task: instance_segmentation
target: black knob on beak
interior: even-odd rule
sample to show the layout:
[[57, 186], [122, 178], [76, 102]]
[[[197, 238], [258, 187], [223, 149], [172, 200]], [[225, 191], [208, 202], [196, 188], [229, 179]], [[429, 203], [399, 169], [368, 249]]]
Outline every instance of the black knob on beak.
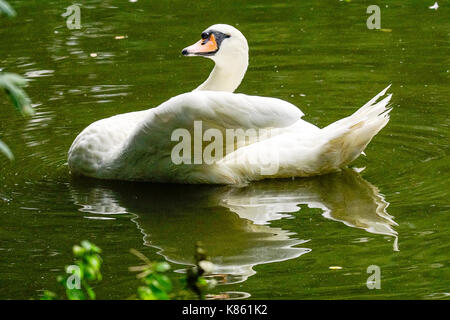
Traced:
[[182, 52], [182, 54], [186, 56], [187, 54], [188, 56], [188, 50], [187, 49], [183, 49]]

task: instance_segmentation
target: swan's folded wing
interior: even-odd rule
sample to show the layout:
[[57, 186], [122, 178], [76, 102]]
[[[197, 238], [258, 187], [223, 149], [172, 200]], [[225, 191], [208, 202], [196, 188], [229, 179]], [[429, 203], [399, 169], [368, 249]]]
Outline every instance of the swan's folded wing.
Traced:
[[253, 128], [285, 127], [291, 125], [302, 117], [303, 113], [295, 106], [287, 102], [280, 99], [214, 91], [196, 91], [183, 94], [172, 98], [155, 109], [155, 115], [159, 117], [161, 121], [167, 122], [171, 122], [175, 120], [174, 124], [186, 128], [192, 126], [192, 122], [200, 120], [214, 123], [215, 127], [232, 128], [240, 128], [244, 129]]
[[[277, 134], [298, 121], [304, 115], [299, 109], [290, 103], [277, 99], [243, 95], [224, 92], [202, 91], [196, 91], [177, 96], [152, 109], [142, 112], [142, 119], [131, 131], [129, 137], [122, 146], [112, 162], [108, 166], [114, 177], [136, 180], [168, 181], [168, 175], [175, 181], [201, 182], [216, 181], [221, 184], [228, 179], [226, 174], [209, 170], [209, 163], [203, 159], [206, 149], [214, 142], [219, 141], [220, 146], [215, 148], [213, 152], [209, 149], [211, 156], [214, 152], [214, 160], [219, 160], [224, 156], [245, 145], [252, 144], [255, 140], [247, 135], [251, 128], [258, 135], [262, 130], [276, 128]], [[175, 150], [181, 144], [190, 146], [182, 151], [180, 157], [175, 156], [178, 160], [182, 158], [181, 162], [174, 161]], [[214, 129], [214, 136], [205, 137], [209, 129]], [[226, 136], [231, 131], [233, 135], [232, 140]], [[177, 135], [180, 131], [184, 134]]]
[[136, 148], [144, 148], [147, 152], [168, 155], [171, 149], [176, 142], [172, 141], [172, 133], [178, 129], [186, 129], [191, 133], [193, 139], [203, 137], [194, 137], [194, 126], [197, 121], [197, 129], [201, 122], [202, 132], [211, 128], [219, 129], [225, 139], [227, 129], [234, 130], [234, 135], [245, 134], [247, 129], [267, 129], [288, 127], [300, 119], [304, 114], [295, 106], [285, 101], [278, 99], [225, 92], [207, 91], [196, 91], [179, 95], [170, 99], [159, 106], [151, 110], [142, 121], [133, 135], [129, 146], [136, 150]]

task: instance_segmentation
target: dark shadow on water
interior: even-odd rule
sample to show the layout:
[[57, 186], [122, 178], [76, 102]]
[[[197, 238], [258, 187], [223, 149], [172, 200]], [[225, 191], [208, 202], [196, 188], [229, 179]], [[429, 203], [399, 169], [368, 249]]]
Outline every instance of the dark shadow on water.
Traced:
[[312, 251], [308, 246], [309, 239], [302, 239], [299, 234], [277, 227], [271, 226], [271, 221], [287, 218], [300, 210], [299, 204], [321, 209], [325, 218], [341, 222], [350, 227], [363, 229], [370, 233], [395, 237], [394, 250], [398, 250], [397, 245], [397, 232], [392, 228], [397, 225], [386, 210], [388, 204], [375, 186], [366, 181], [355, 171], [349, 169], [338, 173], [314, 178], [290, 180], [269, 180], [251, 184], [240, 188], [228, 186], [158, 184], [96, 181], [83, 179], [74, 179], [70, 184], [71, 194], [80, 211], [86, 213], [92, 218], [105, 218], [112, 217], [116, 214], [130, 214], [133, 221], [142, 234], [144, 244], [158, 249], [159, 253], [168, 261], [185, 266], [193, 263], [194, 243], [201, 240], [216, 266], [215, 275], [227, 283], [234, 283], [244, 281], [256, 272], [252, 268], [257, 265], [293, 259]]

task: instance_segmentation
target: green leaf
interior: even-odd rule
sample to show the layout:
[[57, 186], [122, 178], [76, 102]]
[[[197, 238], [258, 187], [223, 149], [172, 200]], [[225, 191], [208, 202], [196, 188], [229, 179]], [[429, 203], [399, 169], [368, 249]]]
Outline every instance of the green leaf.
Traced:
[[85, 295], [81, 289], [67, 289], [66, 292], [67, 298], [70, 300], [86, 300], [86, 296]]
[[86, 250], [83, 248], [77, 245], [73, 246], [73, 253], [75, 257], [82, 257]]
[[3, 0], [0, 0], [0, 11], [1, 13], [5, 13], [7, 16], [12, 17], [16, 16], [16, 12], [15, 11], [9, 4], [9, 3]]
[[169, 292], [172, 290], [172, 284], [170, 279], [165, 275], [155, 275], [154, 278], [156, 279], [154, 279], [158, 284], [158, 289], [159, 287], [162, 291]]
[[56, 279], [58, 283], [62, 284], [63, 285], [66, 281], [67, 277], [66, 276], [58, 275]]
[[84, 239], [81, 243], [81, 246], [87, 250], [85, 251], [89, 251], [88, 252], [92, 250], [92, 245], [89, 241], [85, 240]]
[[84, 283], [84, 287], [88, 295], [91, 300], [95, 300], [96, 299], [96, 295], [93, 289], [85, 282]]
[[91, 249], [93, 253], [97, 253], [97, 254], [102, 252], [102, 250], [98, 247], [95, 245], [91, 243]]
[[142, 286], [137, 289], [139, 299], [146, 300], [157, 300], [157, 297], [153, 294], [152, 290], [148, 287], [147, 287]]
[[14, 156], [13, 154], [7, 145], [1, 140], [0, 141], [0, 153], [3, 153], [10, 161], [14, 160]]
[[26, 116], [30, 116], [35, 113], [31, 106], [31, 101], [26, 93], [22, 88], [27, 85], [27, 80], [19, 75], [11, 73], [2, 73], [0, 76], [0, 87], [4, 89], [9, 96], [14, 105], [22, 114]]
[[162, 291], [158, 291], [154, 292], [154, 294], [158, 300], [168, 300], [170, 299], [167, 293]]
[[86, 279], [89, 280], [95, 280], [96, 278], [96, 273], [94, 269], [90, 266], [86, 266], [85, 270], [85, 274], [84, 274]]
[[100, 256], [94, 255], [90, 256], [89, 256], [86, 258], [88, 263], [90, 264], [92, 268], [98, 272], [100, 268], [101, 264], [101, 261], [99, 257]]
[[101, 253], [101, 249], [92, 243], [86, 240], [84, 240], [81, 242], [81, 246], [86, 249], [89, 253]]
[[208, 285], [208, 284], [205, 278], [203, 277], [199, 277], [197, 280], [197, 285], [200, 287], [204, 287]]
[[42, 297], [41, 296], [40, 300], [54, 300], [58, 297], [57, 296], [54, 292], [46, 290], [45, 290]]
[[171, 267], [170, 266], [167, 262], [157, 262], [155, 266], [155, 270], [160, 273], [163, 273], [169, 271]]
[[169, 296], [168, 295], [165, 291], [161, 289], [159, 285], [157, 286], [154, 285], [158, 283], [155, 280], [149, 287], [151, 291], [158, 301], [159, 300], [169, 300]]
[[13, 84], [19, 87], [23, 87], [27, 86], [28, 80], [17, 74], [13, 73], [1, 73], [0, 75], [1, 75], [0, 79], [5, 82], [8, 83], [15, 83]]

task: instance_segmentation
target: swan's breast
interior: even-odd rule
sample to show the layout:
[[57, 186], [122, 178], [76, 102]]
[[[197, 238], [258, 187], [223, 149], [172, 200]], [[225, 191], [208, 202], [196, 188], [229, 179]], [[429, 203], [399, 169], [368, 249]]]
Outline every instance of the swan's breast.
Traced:
[[141, 113], [146, 111], [136, 112], [118, 115], [97, 121], [87, 127], [77, 136], [69, 150], [68, 155], [68, 164], [72, 173], [99, 178], [109, 178], [114, 168], [114, 161], [117, 157], [120, 151], [127, 142], [130, 135], [134, 130], [142, 117]]

